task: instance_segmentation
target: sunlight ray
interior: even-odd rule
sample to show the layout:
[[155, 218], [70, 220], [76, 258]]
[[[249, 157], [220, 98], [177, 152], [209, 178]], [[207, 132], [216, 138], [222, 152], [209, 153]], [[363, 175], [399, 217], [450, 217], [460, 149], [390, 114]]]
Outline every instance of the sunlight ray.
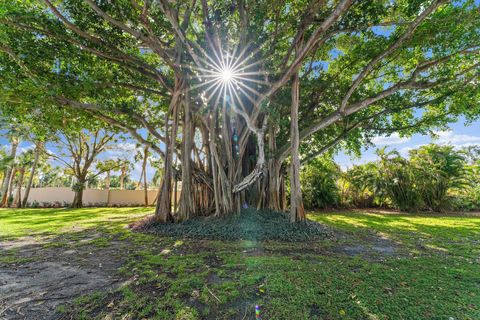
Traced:
[[[247, 110], [243, 102], [243, 101], [236, 91], [237, 90], [232, 90], [240, 105], [243, 112], [247, 112]], [[233, 105], [234, 109], [238, 109], [234, 106]]]
[[254, 79], [252, 78], [242, 77], [237, 74], [234, 75], [235, 79], [240, 79], [245, 81], [257, 83], [257, 84], [268, 85], [269, 83], [269, 82], [262, 80]]
[[184, 92], [189, 92], [196, 89], [200, 88], [209, 84], [213, 82], [215, 82], [214, 85], [218, 82], [222, 80], [217, 78], [219, 77], [215, 77], [215, 78], [208, 80], [205, 82], [197, 84], [191, 87], [186, 91]]
[[235, 80], [237, 79], [232, 79], [232, 81], [233, 81], [241, 87], [242, 87], [248, 90], [252, 93], [258, 96], [261, 95], [258, 91], [246, 85], [241, 81]]
[[251, 97], [252, 96], [241, 87], [236, 82], [237, 88], [237, 89], [241, 91], [246, 97], [248, 99], [254, 104], [255, 103], [255, 99]]

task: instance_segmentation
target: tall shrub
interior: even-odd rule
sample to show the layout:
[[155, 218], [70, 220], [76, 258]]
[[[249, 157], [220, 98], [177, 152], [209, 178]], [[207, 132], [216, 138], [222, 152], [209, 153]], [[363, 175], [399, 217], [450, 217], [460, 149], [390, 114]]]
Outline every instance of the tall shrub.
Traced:
[[421, 198], [426, 209], [437, 211], [442, 211], [451, 207], [451, 199], [447, 194], [449, 190], [456, 189], [460, 189], [466, 187], [468, 183], [467, 179], [466, 160], [464, 156], [461, 152], [457, 151], [451, 146], [443, 146], [430, 144], [410, 151], [410, 165], [415, 174], [415, 186]]
[[306, 208], [311, 209], [333, 207], [339, 206], [339, 189], [337, 183], [340, 174], [340, 170], [336, 164], [331, 159], [325, 158], [317, 158], [302, 167], [300, 177], [302, 188], [304, 204]]

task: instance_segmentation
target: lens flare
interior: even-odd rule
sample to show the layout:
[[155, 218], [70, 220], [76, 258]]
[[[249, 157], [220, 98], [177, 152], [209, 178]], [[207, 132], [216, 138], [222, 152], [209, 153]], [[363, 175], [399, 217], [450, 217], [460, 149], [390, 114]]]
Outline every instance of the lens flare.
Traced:
[[268, 72], [262, 71], [261, 66], [264, 60], [255, 60], [260, 48], [253, 49], [247, 46], [241, 50], [236, 46], [233, 51], [223, 51], [212, 48], [210, 55], [206, 54], [199, 57], [199, 63], [189, 66], [193, 72], [192, 76], [197, 77], [198, 83], [190, 87], [188, 90], [199, 90], [205, 107], [212, 101], [215, 107], [220, 103], [231, 106], [233, 111], [245, 115], [250, 107], [244, 104], [250, 102], [254, 104], [257, 97], [261, 96], [260, 92], [264, 86], [269, 85], [268, 78]]
[[233, 76], [233, 75], [232, 71], [228, 68], [226, 68], [222, 70], [221, 77], [223, 82], [228, 83], [232, 80]]

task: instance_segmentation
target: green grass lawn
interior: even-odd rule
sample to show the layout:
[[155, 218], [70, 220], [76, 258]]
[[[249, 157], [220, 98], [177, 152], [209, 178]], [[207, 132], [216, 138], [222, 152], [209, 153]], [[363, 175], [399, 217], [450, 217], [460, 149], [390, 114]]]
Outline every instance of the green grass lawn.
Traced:
[[[330, 225], [336, 234], [336, 239], [302, 243], [240, 241], [216, 241], [180, 239], [133, 233], [122, 227], [152, 210], [143, 208], [101, 209], [77, 209], [0, 210], [0, 240], [20, 239], [26, 235], [53, 241], [65, 237], [71, 241], [59, 242], [65, 247], [74, 246], [82, 234], [100, 233], [103, 240], [96, 239], [84, 245], [95, 247], [100, 251], [124, 243], [130, 249], [120, 253], [128, 257], [118, 271], [128, 282], [113, 292], [97, 292], [81, 297], [59, 309], [71, 319], [254, 319], [254, 307], [258, 304], [262, 319], [437, 319], [473, 320], [480, 319], [480, 218], [463, 216], [409, 215], [349, 212], [313, 213], [308, 218]], [[16, 259], [10, 255], [9, 263]], [[107, 255], [104, 259], [116, 259]]]
[[0, 209], [0, 240], [5, 239], [16, 238], [24, 236], [35, 236], [58, 235], [63, 233], [76, 232], [86, 229], [103, 227], [112, 230], [122, 229], [125, 225], [153, 212], [153, 208], [95, 208], [69, 209], [61, 208], [59, 209], [28, 209], [14, 210]]

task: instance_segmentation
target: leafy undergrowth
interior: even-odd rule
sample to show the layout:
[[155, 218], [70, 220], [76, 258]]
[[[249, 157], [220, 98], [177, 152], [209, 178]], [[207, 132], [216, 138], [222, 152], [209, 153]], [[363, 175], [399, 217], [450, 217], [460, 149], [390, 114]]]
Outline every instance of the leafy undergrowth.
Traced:
[[193, 239], [228, 240], [244, 240], [261, 241], [268, 240], [291, 241], [303, 241], [323, 239], [329, 237], [333, 237], [333, 233], [326, 227], [322, 224], [310, 220], [300, 223], [290, 223], [288, 215], [284, 213], [265, 210], [261, 211], [250, 209], [244, 209], [238, 214], [221, 217], [196, 218], [180, 223], [159, 224], [159, 223], [147, 224], [139, 230], [163, 236], [168, 236]]
[[[259, 308], [262, 319], [364, 319], [377, 320], [400, 319], [437, 319], [480, 320], [480, 218], [456, 216], [392, 215], [375, 213], [331, 213], [311, 214], [309, 218], [329, 225], [339, 237], [297, 242], [246, 240], [223, 241], [217, 240], [183, 239], [118, 229], [119, 235], [111, 242], [110, 249], [120, 245], [118, 254], [128, 257], [117, 273], [124, 279], [122, 286], [112, 292], [104, 291], [79, 297], [73, 302], [59, 308], [65, 319], [170, 319], [184, 320], [205, 319], [255, 319], [255, 305]], [[109, 247], [96, 247], [98, 257]], [[391, 246], [392, 250], [376, 250], [381, 246]], [[105, 259], [115, 259], [114, 255], [105, 253]], [[132, 221], [125, 218], [124, 225]]]

